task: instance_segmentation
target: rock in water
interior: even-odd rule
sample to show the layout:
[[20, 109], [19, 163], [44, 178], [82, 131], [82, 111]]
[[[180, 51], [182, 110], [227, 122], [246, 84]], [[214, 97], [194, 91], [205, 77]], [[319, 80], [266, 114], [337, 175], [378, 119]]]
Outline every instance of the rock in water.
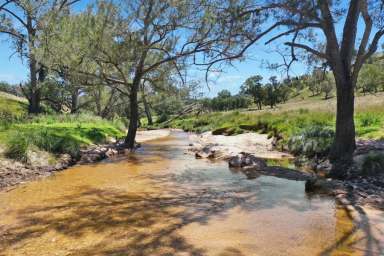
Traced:
[[266, 168], [267, 166], [266, 162], [262, 159], [255, 156], [254, 155], [243, 152], [229, 159], [229, 167], [234, 167], [236, 168], [241, 167], [241, 168], [248, 167], [246, 168], [252, 167], [252, 169], [257, 170], [262, 170]]

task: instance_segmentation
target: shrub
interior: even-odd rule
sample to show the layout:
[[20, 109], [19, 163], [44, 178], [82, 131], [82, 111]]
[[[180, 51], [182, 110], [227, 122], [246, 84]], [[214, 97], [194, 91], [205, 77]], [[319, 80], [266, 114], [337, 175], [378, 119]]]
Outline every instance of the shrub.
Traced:
[[373, 176], [381, 174], [384, 174], [384, 153], [372, 152], [368, 153], [363, 160], [362, 167], [362, 174], [368, 176]]
[[208, 125], [210, 123], [208, 119], [206, 118], [200, 118], [196, 119], [193, 123], [194, 128], [195, 127], [199, 127]]
[[17, 160], [23, 162], [27, 162], [28, 160], [28, 154], [27, 156], [29, 145], [30, 143], [28, 139], [24, 134], [20, 133], [14, 133], [12, 134], [11, 134], [6, 144], [6, 147], [5, 156], [9, 158]]
[[320, 126], [312, 126], [291, 137], [288, 142], [288, 147], [289, 151], [296, 155], [303, 155], [308, 157], [312, 157], [316, 156], [320, 157], [324, 156], [328, 154], [334, 137], [334, 131], [328, 127]]
[[169, 118], [169, 117], [166, 113], [162, 113], [159, 117], [156, 122], [158, 123], [162, 123], [168, 120]]
[[105, 134], [100, 130], [96, 128], [92, 128], [87, 134], [87, 137], [93, 141], [93, 142], [98, 143], [105, 143], [107, 138]]

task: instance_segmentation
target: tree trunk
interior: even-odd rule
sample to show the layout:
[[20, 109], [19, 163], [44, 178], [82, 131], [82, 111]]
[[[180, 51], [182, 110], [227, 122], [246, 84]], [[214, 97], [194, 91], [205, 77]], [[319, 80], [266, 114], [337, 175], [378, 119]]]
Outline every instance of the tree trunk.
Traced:
[[330, 160], [335, 165], [330, 175], [341, 178], [345, 177], [348, 168], [352, 162], [353, 158], [353, 153], [356, 147], [355, 138], [354, 111], [354, 84], [348, 79], [343, 78], [341, 79], [336, 79], [337, 95], [336, 131], [336, 132], [330, 155]]
[[41, 97], [40, 89], [38, 88], [37, 71], [37, 63], [33, 55], [31, 53], [29, 62], [30, 76], [30, 83], [27, 97], [29, 101], [28, 112], [32, 114], [36, 114], [40, 113], [41, 109], [40, 107]]
[[101, 99], [102, 95], [101, 95], [102, 93], [100, 88], [99, 85], [95, 91], [95, 95], [94, 93], [95, 98], [96, 112], [98, 116], [101, 116], [102, 112]]
[[142, 80], [139, 78], [135, 78], [132, 84], [132, 86], [130, 92], [130, 111], [129, 124], [128, 131], [127, 135], [125, 139], [125, 143], [126, 147], [130, 149], [134, 149], [135, 147], [135, 140], [137, 129], [139, 116], [138, 107], [138, 99], [137, 99], [140, 80]]
[[143, 100], [144, 110], [148, 121], [148, 125], [153, 125], [153, 121], [148, 102], [146, 101], [146, 97], [144, 91], [143, 93], [143, 97], [142, 95]]
[[35, 30], [33, 29], [32, 22], [32, 17], [29, 15], [27, 15], [27, 19], [28, 41], [28, 50], [30, 78], [30, 83], [27, 97], [29, 102], [29, 106], [28, 109], [29, 113], [34, 114], [40, 113], [41, 109], [40, 106], [41, 98], [41, 94], [39, 86], [38, 88], [37, 71], [37, 62], [34, 54], [33, 51], [35, 47], [34, 40], [35, 34]]
[[79, 90], [78, 88], [73, 88], [71, 94], [71, 112], [72, 114], [77, 112], [78, 108], [78, 104]]

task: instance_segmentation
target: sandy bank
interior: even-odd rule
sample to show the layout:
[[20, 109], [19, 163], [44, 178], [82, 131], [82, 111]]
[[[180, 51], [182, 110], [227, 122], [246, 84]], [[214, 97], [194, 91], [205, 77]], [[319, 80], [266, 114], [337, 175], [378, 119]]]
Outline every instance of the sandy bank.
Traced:
[[269, 136], [265, 134], [251, 133], [247, 133], [236, 135], [230, 136], [218, 135], [214, 135], [210, 132], [206, 132], [198, 135], [196, 134], [190, 135], [190, 139], [193, 143], [190, 151], [197, 151], [201, 150], [205, 147], [209, 147], [217, 153], [218, 153], [216, 158], [221, 158], [225, 159], [237, 155], [242, 152], [249, 153], [257, 157], [267, 159], [272, 159], [293, 158], [293, 156], [287, 153], [278, 151], [273, 148], [272, 143], [273, 139], [267, 137]]
[[156, 130], [141, 130], [137, 131], [136, 140], [138, 143], [142, 143], [144, 142], [169, 136], [171, 132], [171, 129], [160, 129]]

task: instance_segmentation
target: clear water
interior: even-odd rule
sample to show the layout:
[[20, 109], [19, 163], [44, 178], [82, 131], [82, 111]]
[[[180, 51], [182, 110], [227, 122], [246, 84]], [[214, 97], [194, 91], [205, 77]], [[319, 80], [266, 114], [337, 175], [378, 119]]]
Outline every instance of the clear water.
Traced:
[[[345, 209], [339, 207], [333, 198], [306, 194], [303, 182], [286, 180], [273, 177], [260, 176], [250, 180], [243, 174], [230, 171], [225, 163], [196, 160], [190, 155], [184, 153], [188, 144], [188, 137], [183, 133], [174, 133], [169, 137], [149, 142], [135, 153], [98, 164], [77, 166], [47, 178], [21, 185], [11, 191], [0, 193], [0, 255], [228, 255], [365, 255], [381, 255], [382, 240], [365, 231], [368, 224], [362, 225], [356, 222]], [[383, 215], [379, 215], [375, 224], [382, 224]]]

